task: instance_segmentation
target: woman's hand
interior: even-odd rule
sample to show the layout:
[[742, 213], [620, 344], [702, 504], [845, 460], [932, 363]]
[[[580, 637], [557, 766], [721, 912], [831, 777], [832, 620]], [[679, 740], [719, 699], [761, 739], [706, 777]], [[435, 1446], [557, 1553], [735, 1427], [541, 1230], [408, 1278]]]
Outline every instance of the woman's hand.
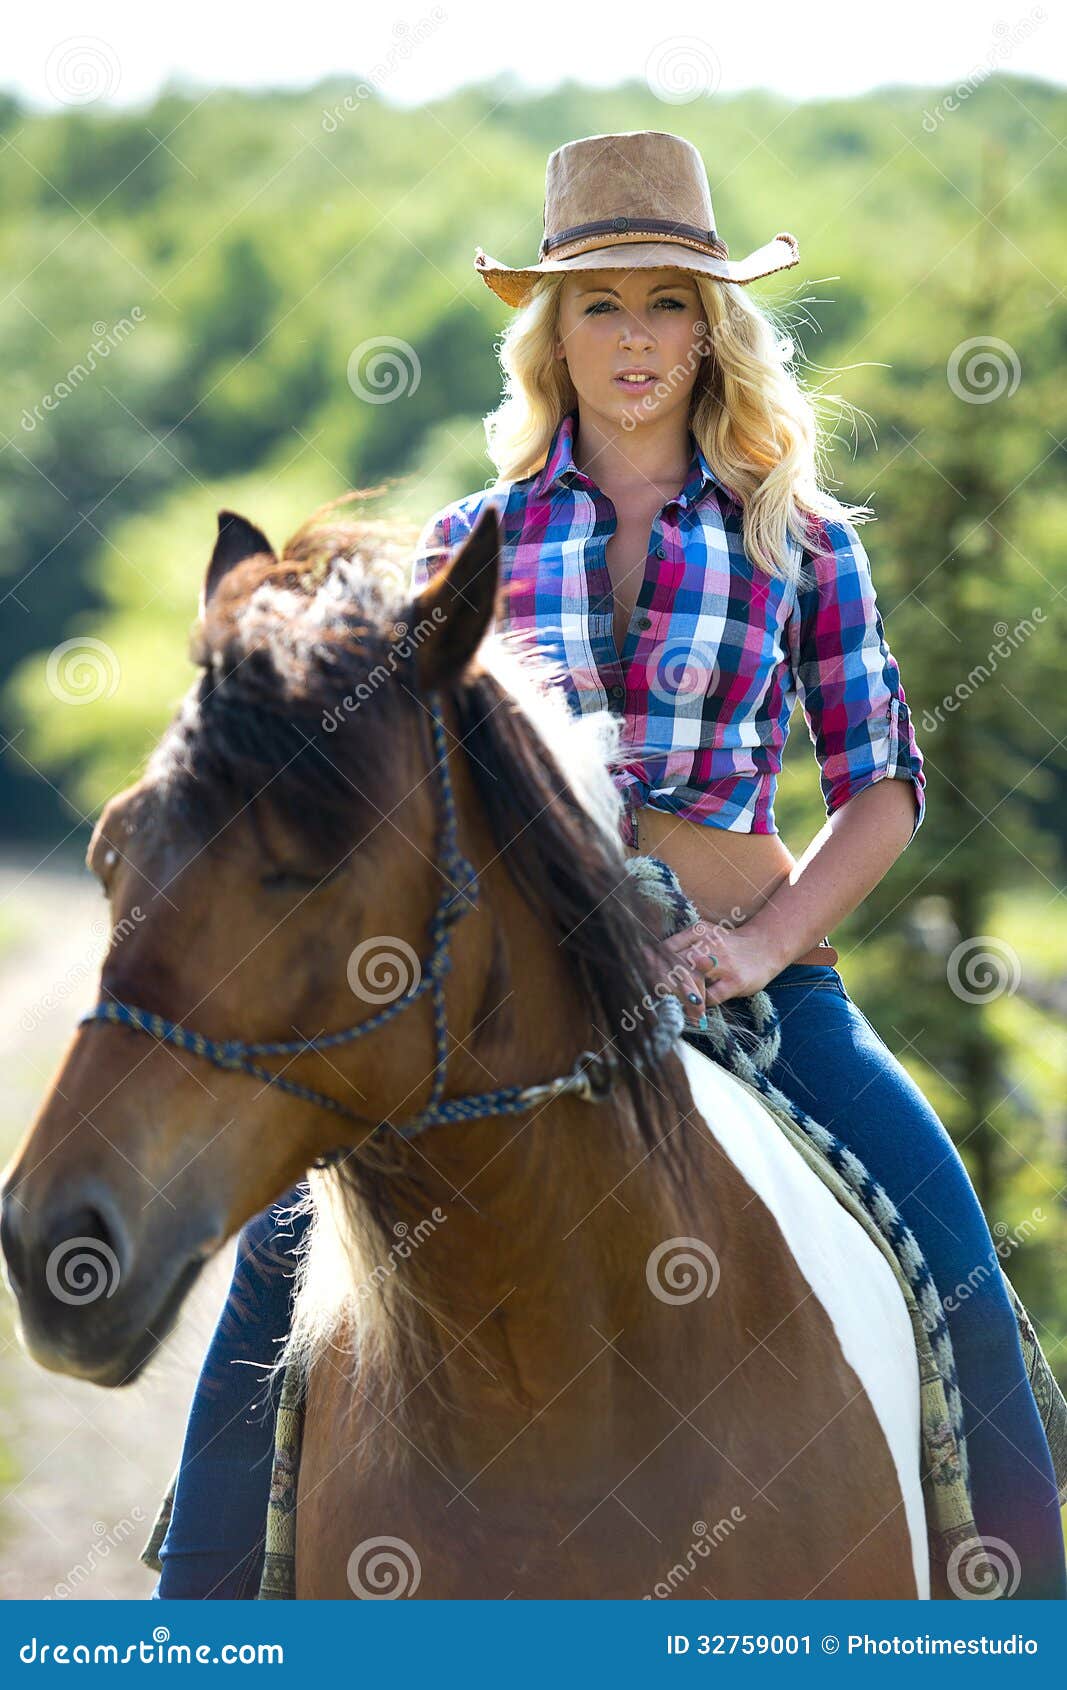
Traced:
[[757, 992], [780, 970], [782, 964], [770, 942], [755, 926], [730, 927], [699, 921], [662, 942], [674, 958], [668, 978], [671, 988], [683, 1004], [691, 1025], [696, 1026], [705, 1012], [706, 1006]]

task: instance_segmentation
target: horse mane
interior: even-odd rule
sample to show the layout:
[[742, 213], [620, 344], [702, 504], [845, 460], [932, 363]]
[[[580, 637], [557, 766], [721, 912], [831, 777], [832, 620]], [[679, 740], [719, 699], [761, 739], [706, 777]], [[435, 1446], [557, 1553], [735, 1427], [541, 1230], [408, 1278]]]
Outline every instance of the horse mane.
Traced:
[[[379, 811], [360, 795], [391, 790], [398, 780], [398, 745], [423, 746], [425, 737], [413, 650], [402, 655], [396, 630], [410, 631], [413, 607], [408, 581], [413, 532], [389, 522], [319, 521], [317, 512], [287, 541], [280, 558], [247, 558], [225, 577], [193, 636], [193, 655], [203, 671], [148, 765], [154, 789], [200, 840], [210, 839], [240, 808], [271, 804], [324, 872], [349, 856], [379, 819]], [[678, 1192], [691, 1191], [700, 1166], [683, 1122], [692, 1104], [679, 1064], [656, 1065], [651, 1045], [663, 963], [617, 836], [621, 801], [609, 772], [618, 750], [619, 722], [607, 711], [575, 718], [566, 702], [557, 667], [509, 633], [490, 633], [448, 694], [473, 783], [501, 862], [551, 936], [587, 1007], [592, 1034], [580, 1043], [612, 1050], [620, 1061], [621, 1082], [609, 1102], [634, 1140], [634, 1164], [649, 1158]], [[401, 1274], [374, 1272], [445, 1193], [428, 1160], [391, 1134], [378, 1134], [335, 1170], [311, 1172], [306, 1206], [315, 1212], [297, 1271], [292, 1329], [270, 1372], [295, 1364], [304, 1377], [351, 1315], [360, 1365], [398, 1408], [422, 1381], [450, 1408], [441, 1363], [453, 1343], [448, 1312], [430, 1308], [416, 1251]], [[345, 694], [360, 693], [360, 733], [329, 732], [323, 725]], [[420, 1419], [417, 1444], [427, 1450], [435, 1431]], [[410, 1446], [399, 1436], [388, 1441], [396, 1463]]]

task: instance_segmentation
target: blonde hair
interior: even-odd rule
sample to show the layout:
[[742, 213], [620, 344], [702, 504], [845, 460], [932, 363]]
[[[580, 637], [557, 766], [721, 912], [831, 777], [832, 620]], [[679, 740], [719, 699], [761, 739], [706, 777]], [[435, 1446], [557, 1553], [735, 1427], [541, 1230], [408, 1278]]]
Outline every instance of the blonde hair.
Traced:
[[[832, 435], [819, 421], [820, 407], [854, 410], [844, 399], [806, 391], [789, 367], [797, 350], [794, 340], [772, 311], [755, 303], [745, 288], [693, 271], [688, 274], [698, 289], [706, 332], [698, 342], [699, 366], [691, 396], [689, 424], [711, 467], [742, 503], [744, 547], [754, 566], [773, 576], [797, 580], [801, 561], [792, 538], [803, 548], [814, 544], [809, 518], [865, 520], [875, 515], [869, 507], [848, 505], [820, 487], [819, 477]], [[484, 419], [489, 454], [502, 480], [521, 479], [542, 466], [559, 420], [580, 403], [565, 362], [555, 357], [564, 273], [553, 273], [538, 278], [530, 297], [503, 332], [498, 355], [505, 377], [505, 396], [497, 409]]]

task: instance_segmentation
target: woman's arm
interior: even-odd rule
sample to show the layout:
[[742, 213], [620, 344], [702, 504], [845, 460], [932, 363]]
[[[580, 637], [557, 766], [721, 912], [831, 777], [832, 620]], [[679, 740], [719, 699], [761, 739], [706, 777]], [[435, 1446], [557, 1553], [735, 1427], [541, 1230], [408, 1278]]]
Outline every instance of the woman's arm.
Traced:
[[[815, 946], [836, 924], [859, 905], [889, 869], [913, 836], [917, 803], [913, 782], [885, 777], [835, 810], [788, 876], [753, 915], [735, 928], [704, 918], [664, 943], [683, 966], [672, 975], [672, 989], [682, 995], [700, 989], [707, 1005], [754, 993], [796, 958]], [[685, 1001], [692, 1018], [701, 1013]], [[701, 900], [689, 892], [692, 903], [699, 909]], [[714, 971], [705, 979], [705, 963]]]
[[793, 871], [750, 919], [730, 933], [718, 932], [714, 955], [720, 960], [713, 979], [707, 982], [707, 1003], [718, 1004], [728, 997], [750, 994], [808, 950], [863, 902], [900, 855], [914, 830], [917, 801], [912, 782], [885, 779], [865, 788], [833, 814], [814, 838]]
[[819, 941], [872, 890], [913, 837], [925, 814], [925, 774], [896, 660], [888, 646], [865, 548], [852, 521], [822, 521], [810, 554], [809, 583], [800, 589], [786, 628], [791, 674], [817, 757], [828, 820], [790, 874], [751, 918], [731, 931], [692, 928], [671, 946], [703, 972], [704, 957], [717, 957], [706, 995], [709, 1004], [752, 993]]

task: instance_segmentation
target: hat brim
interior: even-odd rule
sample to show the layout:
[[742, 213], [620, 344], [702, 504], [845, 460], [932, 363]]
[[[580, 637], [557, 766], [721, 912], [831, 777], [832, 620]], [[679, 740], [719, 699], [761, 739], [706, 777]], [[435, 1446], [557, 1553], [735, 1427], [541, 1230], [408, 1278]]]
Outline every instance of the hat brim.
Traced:
[[546, 259], [532, 267], [512, 268], [494, 259], [477, 246], [474, 267], [493, 291], [510, 306], [522, 306], [539, 275], [555, 273], [665, 267], [691, 270], [742, 285], [796, 265], [799, 261], [799, 245], [794, 235], [784, 232], [740, 261], [717, 259], [674, 241], [620, 241], [560, 259]]

